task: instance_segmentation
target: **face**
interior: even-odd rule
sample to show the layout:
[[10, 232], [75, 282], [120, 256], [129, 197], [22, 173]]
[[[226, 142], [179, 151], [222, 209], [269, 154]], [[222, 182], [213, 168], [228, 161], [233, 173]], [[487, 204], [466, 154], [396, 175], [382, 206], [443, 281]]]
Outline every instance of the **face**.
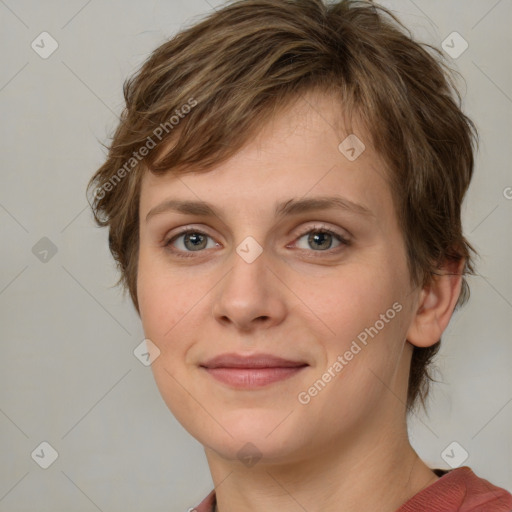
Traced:
[[[144, 175], [140, 201], [140, 241], [138, 271], [138, 299], [145, 336], [154, 344], [152, 370], [162, 397], [179, 422], [204, 445], [227, 459], [236, 459], [241, 448], [249, 441], [267, 461], [294, 461], [337, 444], [350, 443], [393, 422], [405, 400], [411, 350], [405, 340], [419, 293], [410, 286], [404, 241], [397, 222], [384, 165], [360, 131], [355, 132], [367, 148], [352, 162], [337, 148], [348, 135], [340, 124], [341, 113], [333, 97], [312, 93], [277, 116], [235, 156], [210, 171], [176, 176]], [[184, 202], [207, 202], [213, 213], [202, 205], [191, 205]], [[330, 204], [311, 200], [328, 198], [338, 200]]]

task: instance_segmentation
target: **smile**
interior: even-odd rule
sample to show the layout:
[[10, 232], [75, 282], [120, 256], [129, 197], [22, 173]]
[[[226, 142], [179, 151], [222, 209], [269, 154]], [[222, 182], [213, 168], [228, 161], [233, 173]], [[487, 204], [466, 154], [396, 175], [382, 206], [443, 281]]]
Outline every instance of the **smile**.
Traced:
[[282, 358], [267, 354], [258, 354], [249, 356], [245, 356], [236, 354], [223, 354], [207, 361], [199, 366], [218, 381], [238, 389], [253, 389], [262, 387], [285, 380], [297, 374], [310, 365], [302, 361], [296, 361]]

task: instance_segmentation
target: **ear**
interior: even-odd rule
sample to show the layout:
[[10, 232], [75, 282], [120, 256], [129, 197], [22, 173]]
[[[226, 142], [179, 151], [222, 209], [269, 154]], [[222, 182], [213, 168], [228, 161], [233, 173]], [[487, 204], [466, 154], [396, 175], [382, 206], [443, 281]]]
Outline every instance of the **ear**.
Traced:
[[462, 272], [465, 262], [462, 258], [460, 261], [447, 261], [440, 269], [440, 275], [433, 275], [431, 281], [421, 290], [418, 308], [407, 333], [406, 339], [413, 345], [419, 347], [430, 347], [439, 341], [450, 320], [459, 296], [462, 284]]

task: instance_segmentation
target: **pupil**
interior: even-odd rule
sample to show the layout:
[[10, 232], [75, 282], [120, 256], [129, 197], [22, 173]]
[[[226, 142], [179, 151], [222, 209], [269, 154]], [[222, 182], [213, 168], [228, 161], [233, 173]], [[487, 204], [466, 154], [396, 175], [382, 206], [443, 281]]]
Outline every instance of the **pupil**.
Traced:
[[[321, 232], [323, 233], [317, 233], [309, 236], [308, 242], [313, 242], [313, 241], [317, 242], [319, 237], [320, 237], [320, 245], [322, 245], [322, 237], [324, 242], [322, 249], [323, 248], [329, 248], [330, 245], [329, 240], [330, 234]], [[325, 244], [326, 239], [327, 240], [328, 240], [327, 244]]]
[[202, 236], [202, 235], [197, 233], [194, 233], [187, 235], [185, 239], [185, 243], [186, 245], [187, 241], [191, 241], [192, 243], [193, 248], [201, 248], [200, 245], [202, 242], [204, 246], [204, 240], [201, 240]]

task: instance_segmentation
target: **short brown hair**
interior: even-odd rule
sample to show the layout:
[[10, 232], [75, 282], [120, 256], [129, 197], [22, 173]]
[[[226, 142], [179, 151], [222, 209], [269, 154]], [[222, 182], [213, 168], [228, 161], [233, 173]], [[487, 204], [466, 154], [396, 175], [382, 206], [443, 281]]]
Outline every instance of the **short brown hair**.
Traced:
[[[387, 164], [395, 208], [406, 244], [411, 283], [425, 286], [447, 260], [465, 260], [462, 274], [474, 274], [471, 252], [478, 255], [462, 234], [461, 205], [473, 173], [473, 145], [478, 146], [478, 133], [472, 121], [461, 112], [461, 98], [441, 51], [428, 44], [415, 42], [410, 33], [388, 9], [366, 1], [346, 0], [326, 4], [321, 0], [237, 0], [182, 31], [156, 49], [136, 73], [124, 83], [125, 108], [108, 150], [108, 158], [89, 181], [88, 190], [95, 188], [92, 209], [98, 226], [109, 226], [109, 247], [121, 273], [119, 281], [129, 292], [139, 314], [136, 288], [139, 238], [138, 223], [141, 176], [146, 169], [157, 174], [169, 172], [207, 171], [234, 154], [278, 111], [306, 92], [316, 89], [335, 94], [350, 124], [353, 113], [361, 122], [371, 143]], [[441, 343], [425, 348], [413, 347], [407, 402], [408, 410], [420, 399], [424, 408], [431, 378], [429, 367]], [[457, 303], [458, 308], [469, 299], [469, 287], [463, 276], [462, 290]], [[142, 152], [143, 147], [158, 149]]]

